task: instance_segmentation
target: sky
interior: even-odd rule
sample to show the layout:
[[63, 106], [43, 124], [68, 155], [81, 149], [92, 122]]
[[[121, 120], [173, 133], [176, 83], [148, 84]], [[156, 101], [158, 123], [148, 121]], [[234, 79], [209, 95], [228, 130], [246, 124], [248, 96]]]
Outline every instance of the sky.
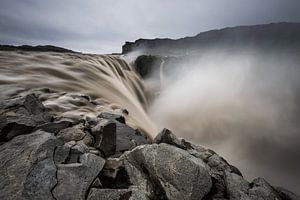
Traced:
[[104, 53], [120, 52], [123, 44], [127, 41], [134, 41], [140, 38], [178, 38], [195, 35], [200, 32], [232, 26], [262, 24], [274, 22], [300, 22], [300, 0], [294, 0], [183, 0], [75, 0], [53, 0], [49, 1], [43, 0], [0, 0], [0, 44], [10, 44], [19, 45], [23, 44], [36, 45], [42, 45], [49, 44], [64, 47], [83, 52]]

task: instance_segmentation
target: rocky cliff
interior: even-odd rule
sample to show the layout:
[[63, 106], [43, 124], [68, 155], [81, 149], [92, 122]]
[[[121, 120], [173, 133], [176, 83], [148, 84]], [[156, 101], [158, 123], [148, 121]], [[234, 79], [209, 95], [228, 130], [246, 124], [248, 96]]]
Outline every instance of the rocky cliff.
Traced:
[[191, 37], [187, 37], [175, 40], [171, 39], [139, 39], [134, 42], [126, 42], [122, 48], [122, 53], [125, 54], [137, 51], [142, 54], [161, 55], [165, 56], [168, 55], [188, 55], [201, 53], [202, 51], [206, 51], [211, 48], [237, 50], [248, 48], [256, 48], [269, 50], [272, 49], [286, 49], [299, 52], [300, 48], [300, 23], [273, 23], [271, 24], [248, 26], [244, 26], [215, 30], [199, 33], [198, 35]]
[[[206, 148], [176, 137], [171, 131], [164, 129], [151, 141], [141, 132], [128, 126], [124, 117], [129, 113], [125, 111], [119, 113], [101, 112], [97, 117], [81, 116], [80, 120], [76, 121], [66, 118], [57, 118], [53, 112], [45, 107], [41, 101], [45, 95], [55, 96], [56, 92], [46, 88], [27, 91], [9, 98], [1, 100], [0, 125], [0, 199], [78, 199], [147, 200], [166, 199], [170, 200], [193, 199], [250, 199], [293, 200], [300, 199], [297, 195], [283, 188], [273, 186], [261, 177], [250, 182], [244, 179], [241, 172], [212, 150]], [[93, 103], [89, 97], [77, 95], [70, 96], [77, 100], [77, 104]]]

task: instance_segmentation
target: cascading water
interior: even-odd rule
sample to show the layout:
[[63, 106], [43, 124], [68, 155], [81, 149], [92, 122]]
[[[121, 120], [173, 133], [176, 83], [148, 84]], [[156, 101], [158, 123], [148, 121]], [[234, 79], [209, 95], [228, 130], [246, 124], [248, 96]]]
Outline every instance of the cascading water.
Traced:
[[[156, 132], [155, 128], [145, 111], [148, 104], [142, 81], [125, 61], [118, 56], [106, 55], [93, 55], [73, 53], [53, 53], [49, 52], [45, 53], [27, 52], [9, 52], [1, 51], [0, 56], [1, 67], [0, 70], [0, 81], [2, 98], [6, 98], [13, 94], [18, 94], [23, 91], [30, 89], [41, 88], [48, 88], [59, 91], [59, 94], [43, 94], [41, 99], [47, 108], [48, 108], [60, 117], [66, 117], [70, 118], [85, 115], [97, 115], [100, 111], [111, 110], [116, 112], [122, 108], [126, 108], [129, 112], [126, 120], [130, 126], [138, 128], [147, 133], [151, 139]], [[87, 103], [83, 105], [76, 100], [76, 98], [85, 97], [84, 94], [90, 96], [95, 104]]]

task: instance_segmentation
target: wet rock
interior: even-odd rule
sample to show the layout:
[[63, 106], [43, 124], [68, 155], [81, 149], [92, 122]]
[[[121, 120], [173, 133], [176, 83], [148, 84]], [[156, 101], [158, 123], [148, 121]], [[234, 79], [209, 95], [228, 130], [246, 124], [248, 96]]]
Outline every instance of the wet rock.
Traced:
[[126, 170], [130, 178], [130, 182], [138, 187], [140, 190], [145, 192], [150, 198], [165, 199], [201, 199], [209, 192], [212, 186], [212, 182], [208, 172], [208, 167], [203, 161], [192, 156], [183, 150], [167, 144], [155, 144], [151, 145], [143, 145], [136, 148], [130, 152], [125, 153], [122, 157]]
[[92, 134], [94, 135], [95, 139], [95, 143], [94, 147], [95, 147], [101, 150], [105, 155], [105, 156], [109, 156], [115, 154], [116, 150], [116, 123], [113, 121], [103, 119], [105, 120], [101, 120], [93, 129], [92, 127]]
[[144, 194], [140, 191], [136, 189], [92, 189], [89, 196], [88, 195], [88, 200], [130, 200], [149, 200], [149, 198]]
[[43, 105], [34, 94], [30, 94], [23, 97], [16, 97], [9, 99], [4, 100], [0, 102], [0, 141], [7, 141], [18, 135], [26, 134], [31, 132], [36, 126], [46, 123], [50, 122], [52, 118], [51, 116]]
[[61, 130], [57, 135], [57, 137], [61, 139], [65, 142], [73, 141], [77, 141], [81, 140], [85, 137], [86, 133], [78, 126], [73, 126], [75, 127], [71, 127]]
[[119, 152], [123, 153], [125, 151], [131, 150], [137, 146], [150, 143], [139, 131], [132, 128], [122, 123], [118, 122], [116, 122], [116, 137], [117, 135], [116, 142], [116, 151]]
[[191, 144], [182, 139], [178, 139], [171, 131], [167, 129], [164, 129], [155, 137], [153, 142], [158, 144], [163, 143], [169, 144], [177, 147], [183, 149], [187, 149], [192, 148]]
[[102, 112], [97, 116], [100, 118], [111, 120], [115, 120], [121, 123], [125, 124], [125, 120], [124, 116], [117, 114], [106, 112]]
[[38, 126], [34, 129], [36, 130], [40, 129], [47, 132], [53, 133], [57, 134], [60, 130], [65, 129], [71, 126], [72, 124], [72, 122], [68, 121], [59, 121], [57, 122], [49, 122]]
[[56, 199], [86, 199], [86, 197], [92, 184], [103, 167], [106, 161], [102, 158], [92, 154], [87, 153], [80, 156], [80, 163], [64, 164], [58, 164], [57, 179], [58, 183], [54, 189], [53, 194]]
[[56, 185], [56, 168], [53, 157], [56, 147], [62, 145], [61, 141], [56, 139], [53, 134], [41, 131], [37, 131], [33, 133], [16, 137], [10, 141], [0, 146], [0, 161], [1, 159], [0, 168], [0, 199], [54, 199], [51, 192], [52, 188]]

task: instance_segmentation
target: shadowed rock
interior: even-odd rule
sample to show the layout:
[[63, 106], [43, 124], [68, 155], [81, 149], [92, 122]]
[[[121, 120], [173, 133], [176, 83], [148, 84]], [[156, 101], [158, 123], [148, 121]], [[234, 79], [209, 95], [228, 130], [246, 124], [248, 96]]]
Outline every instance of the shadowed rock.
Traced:
[[64, 164], [58, 164], [57, 179], [58, 183], [54, 189], [53, 194], [56, 199], [75, 199], [73, 200], [79, 199], [81, 200], [86, 199], [89, 189], [104, 165], [105, 161], [104, 159], [95, 155], [87, 153], [80, 156], [80, 163]]
[[51, 116], [41, 102], [37, 98], [34, 94], [30, 94], [23, 97], [15, 97], [10, 99], [2, 100], [0, 103], [0, 141], [7, 141], [18, 135], [26, 134], [31, 132], [35, 127], [45, 123], [49, 123], [52, 118]]

